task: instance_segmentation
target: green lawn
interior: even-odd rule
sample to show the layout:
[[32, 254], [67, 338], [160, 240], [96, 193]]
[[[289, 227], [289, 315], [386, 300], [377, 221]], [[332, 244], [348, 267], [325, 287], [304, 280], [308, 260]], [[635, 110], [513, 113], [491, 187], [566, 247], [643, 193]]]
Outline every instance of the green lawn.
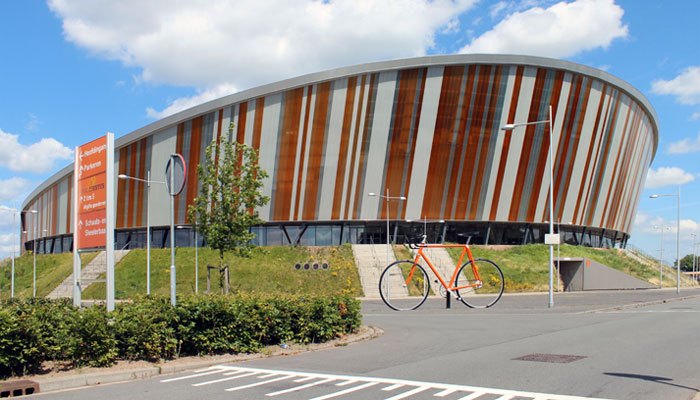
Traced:
[[[261, 248], [249, 258], [244, 258], [227, 255], [224, 263], [230, 267], [230, 290], [254, 293], [329, 294], [339, 294], [344, 293], [362, 296], [362, 289], [350, 245], [338, 247], [301, 247], [277, 246]], [[118, 263], [115, 269], [115, 297], [120, 300], [146, 293], [146, 250], [138, 249], [132, 251]], [[165, 249], [151, 250], [151, 294], [170, 295], [170, 249]], [[190, 294], [195, 292], [195, 248], [177, 248], [176, 253], [177, 294]], [[205, 293], [207, 285], [207, 265], [219, 266], [218, 253], [207, 248], [199, 248], [198, 253], [198, 283], [199, 293]], [[105, 283], [96, 283], [83, 291], [83, 299], [103, 299], [105, 295]], [[317, 262], [328, 261], [329, 270], [317, 269], [297, 270], [293, 267], [296, 263]], [[218, 270], [211, 270], [211, 284], [212, 292], [220, 292], [219, 275]]]
[[[492, 260], [502, 269], [506, 283], [505, 292], [543, 291], [548, 289], [548, 280], [549, 246], [541, 244], [508, 247], [484, 246], [471, 246], [474, 258], [486, 258]], [[603, 249], [566, 245], [560, 245], [560, 257], [585, 257], [643, 280], [655, 285], [659, 283], [659, 268], [644, 264], [624, 255], [620, 249]], [[674, 269], [664, 268], [664, 287], [671, 287], [676, 285], [676, 274]], [[448, 250], [456, 263], [461, 253], [461, 248], [450, 248]], [[682, 277], [682, 285], [686, 286], [692, 283], [690, 279]], [[554, 257], [557, 258], [556, 247]]]
[[[55, 255], [47, 255], [39, 254], [36, 256], [37, 296], [42, 297], [47, 295], [64, 280], [72, 274], [73, 270], [73, 253], [64, 253]], [[15, 297], [24, 298], [28, 298], [32, 296], [33, 288], [33, 271], [34, 259], [32, 253], [28, 252], [15, 259]], [[10, 298], [11, 284], [11, 260], [8, 259], [0, 265], [0, 298]], [[93, 253], [81, 257], [82, 265], [86, 265], [95, 257], [97, 253]]]

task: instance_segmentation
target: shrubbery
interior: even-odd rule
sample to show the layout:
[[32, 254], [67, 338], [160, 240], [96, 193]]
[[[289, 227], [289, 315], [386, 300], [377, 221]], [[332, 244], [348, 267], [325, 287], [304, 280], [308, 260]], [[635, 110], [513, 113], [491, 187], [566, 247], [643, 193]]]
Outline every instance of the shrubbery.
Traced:
[[136, 299], [132, 302], [118, 304], [113, 312], [107, 313], [103, 306], [75, 309], [68, 299], [55, 300], [33, 299], [27, 301], [11, 300], [0, 302], [0, 377], [37, 372], [44, 361], [58, 361], [70, 363], [74, 366], [108, 366], [118, 359], [143, 360], [151, 361], [189, 355], [216, 354], [259, 351], [262, 347], [286, 342], [310, 343], [326, 341], [358, 329], [361, 317], [359, 301], [350, 296], [312, 297], [308, 296], [267, 296], [241, 295], [229, 296], [210, 295], [180, 298], [177, 307], [171, 307], [168, 298], [151, 296]]

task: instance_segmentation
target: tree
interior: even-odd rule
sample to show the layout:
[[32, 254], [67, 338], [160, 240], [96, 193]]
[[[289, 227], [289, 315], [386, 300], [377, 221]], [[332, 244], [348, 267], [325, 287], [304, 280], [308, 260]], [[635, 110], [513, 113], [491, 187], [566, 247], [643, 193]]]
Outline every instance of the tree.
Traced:
[[[681, 270], [684, 271], [692, 271], [693, 269], [693, 259], [694, 255], [690, 254], [689, 254], [681, 258]], [[674, 262], [674, 266], [678, 263]]]
[[[261, 224], [262, 220], [255, 209], [268, 203], [269, 197], [262, 195], [262, 180], [269, 175], [258, 165], [258, 151], [242, 143], [231, 142], [222, 139], [220, 142], [214, 141], [207, 147], [205, 163], [197, 166], [197, 174], [201, 186], [199, 196], [194, 199], [194, 204], [190, 205], [187, 213], [189, 221], [195, 223], [197, 231], [205, 238], [208, 247], [218, 250], [220, 259], [219, 269], [223, 272], [224, 255], [228, 252], [234, 252], [241, 256], [249, 256], [251, 250], [254, 246], [249, 242], [256, 237], [250, 230], [251, 226]], [[229, 137], [232, 136], [234, 124], [229, 125]]]

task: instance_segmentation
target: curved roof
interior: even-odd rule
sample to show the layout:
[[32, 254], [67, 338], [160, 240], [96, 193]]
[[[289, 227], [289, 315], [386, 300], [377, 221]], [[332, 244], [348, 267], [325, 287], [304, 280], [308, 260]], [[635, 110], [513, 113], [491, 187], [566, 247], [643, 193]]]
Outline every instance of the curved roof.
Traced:
[[[141, 139], [160, 130], [184, 120], [190, 119], [239, 102], [316, 83], [362, 74], [411, 68], [437, 66], [481, 64], [520, 65], [558, 69], [576, 73], [603, 81], [618, 88], [640, 103], [653, 122], [654, 155], [658, 145], [659, 124], [657, 114], [648, 99], [637, 89], [625, 81], [601, 70], [569, 61], [540, 57], [521, 55], [482, 54], [458, 54], [454, 55], [437, 55], [366, 63], [304, 75], [249, 89], [213, 100], [174, 114], [140, 128], [115, 140], [115, 148], [119, 148]], [[70, 173], [74, 167], [70, 164], [45, 181], [31, 193], [23, 203], [23, 209], [29, 201], [55, 182]]]

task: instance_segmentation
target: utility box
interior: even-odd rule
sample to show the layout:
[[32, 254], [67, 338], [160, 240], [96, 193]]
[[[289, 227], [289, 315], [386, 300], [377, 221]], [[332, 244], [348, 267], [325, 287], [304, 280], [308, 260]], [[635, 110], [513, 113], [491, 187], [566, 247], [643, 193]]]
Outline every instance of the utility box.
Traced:
[[555, 258], [554, 261], [559, 267], [559, 272], [565, 291], [603, 290], [626, 289], [644, 289], [655, 288], [656, 286], [612, 268], [586, 258], [570, 258]]

